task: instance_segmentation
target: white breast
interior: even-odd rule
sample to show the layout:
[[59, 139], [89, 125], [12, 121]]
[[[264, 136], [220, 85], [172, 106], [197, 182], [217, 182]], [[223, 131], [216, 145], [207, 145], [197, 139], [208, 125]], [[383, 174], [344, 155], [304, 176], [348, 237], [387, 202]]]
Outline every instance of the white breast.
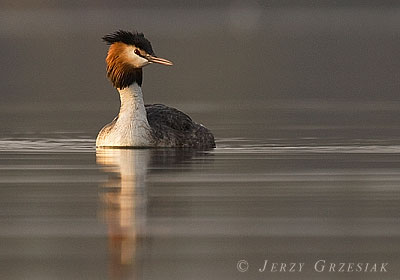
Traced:
[[155, 142], [152, 135], [150, 126], [147, 119], [141, 88], [136, 82], [130, 86], [122, 90], [119, 90], [121, 103], [120, 111], [117, 120], [106, 126], [100, 131], [96, 140], [96, 147], [151, 147], [155, 145]]

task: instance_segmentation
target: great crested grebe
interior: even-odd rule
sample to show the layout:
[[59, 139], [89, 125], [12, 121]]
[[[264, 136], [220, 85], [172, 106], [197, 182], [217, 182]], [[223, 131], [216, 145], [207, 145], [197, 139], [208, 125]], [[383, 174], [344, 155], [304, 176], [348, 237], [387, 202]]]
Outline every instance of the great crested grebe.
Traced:
[[144, 37], [143, 33], [134, 33], [120, 30], [101, 38], [110, 45], [106, 59], [107, 67], [107, 76], [115, 88], [119, 91], [121, 104], [119, 114], [113, 121], [102, 128], [97, 137], [96, 142], [97, 147], [135, 148], [144, 147], [180, 147], [211, 148], [215, 147], [214, 137], [210, 131], [205, 127], [192, 121], [191, 117], [176, 109], [160, 104], [145, 105], [141, 88], [142, 82], [142, 68], [148, 64], [155, 63], [166, 65], [174, 65], [171, 61], [155, 56], [150, 42]]

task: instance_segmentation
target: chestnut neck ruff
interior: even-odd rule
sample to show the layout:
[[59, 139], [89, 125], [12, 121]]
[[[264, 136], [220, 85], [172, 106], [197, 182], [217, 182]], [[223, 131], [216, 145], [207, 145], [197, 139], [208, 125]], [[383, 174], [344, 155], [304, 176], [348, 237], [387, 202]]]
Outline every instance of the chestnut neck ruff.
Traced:
[[107, 76], [110, 80], [115, 88], [119, 89], [123, 89], [131, 85], [136, 82], [140, 86], [142, 85], [143, 75], [141, 68], [136, 68], [129, 63], [125, 57], [126, 56], [125, 52], [126, 46], [124, 43], [115, 43], [110, 46], [106, 60], [107, 66]]

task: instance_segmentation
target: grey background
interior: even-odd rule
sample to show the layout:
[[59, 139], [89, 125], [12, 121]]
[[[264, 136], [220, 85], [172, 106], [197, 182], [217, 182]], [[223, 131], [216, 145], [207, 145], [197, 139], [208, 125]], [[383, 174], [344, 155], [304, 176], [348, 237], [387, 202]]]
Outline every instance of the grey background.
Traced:
[[[7, 279], [241, 279], [398, 279], [400, 254], [399, 191], [400, 181], [399, 80], [400, 6], [394, 1], [92, 1], [0, 1], [0, 279]], [[94, 141], [97, 132], [118, 113], [119, 96], [105, 77], [106, 46], [99, 38], [119, 28], [142, 31], [151, 40], [156, 54], [174, 61], [174, 67], [149, 66], [144, 69], [144, 96], [147, 103], [160, 102], [179, 108], [212, 130], [217, 140], [217, 148], [207, 152], [154, 149], [96, 151]], [[388, 274], [314, 273], [311, 266], [319, 259], [335, 262], [390, 262]], [[306, 262], [306, 271], [296, 274], [258, 273], [264, 259], [279, 262]], [[236, 263], [242, 259], [250, 261], [248, 273], [237, 272]]]
[[176, 64], [172, 68], [150, 65], [144, 69], [144, 93], [146, 103], [163, 103], [182, 109], [217, 132], [217, 137], [241, 137], [240, 133], [232, 133], [232, 128], [239, 125], [245, 129], [244, 134], [256, 137], [300, 136], [313, 137], [361, 137], [398, 136], [399, 90], [400, 63], [398, 54], [400, 28], [399, 5], [393, 1], [217, 1], [152, 1], [86, 1], [79, 3], [63, 1], [2, 1], [0, 12], [0, 72], [0, 130], [6, 133], [41, 133], [51, 131], [65, 132], [78, 131], [94, 137], [99, 129], [117, 114], [119, 103], [117, 94], [105, 77], [105, 59], [107, 47], [99, 38], [118, 29], [137, 30], [143, 32], [151, 41], [157, 55], [170, 59]]

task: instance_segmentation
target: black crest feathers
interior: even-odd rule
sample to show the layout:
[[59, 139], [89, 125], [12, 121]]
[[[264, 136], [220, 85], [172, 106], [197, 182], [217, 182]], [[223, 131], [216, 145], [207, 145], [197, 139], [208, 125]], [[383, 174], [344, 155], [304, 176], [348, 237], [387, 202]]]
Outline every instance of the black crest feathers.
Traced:
[[130, 45], [135, 45], [136, 47], [141, 49], [145, 51], [150, 55], [154, 55], [154, 51], [153, 50], [150, 42], [145, 38], [143, 33], [139, 33], [137, 32], [133, 33], [127, 31], [119, 30], [115, 32], [107, 35], [101, 38], [108, 44], [111, 45], [114, 43], [121, 42]]

